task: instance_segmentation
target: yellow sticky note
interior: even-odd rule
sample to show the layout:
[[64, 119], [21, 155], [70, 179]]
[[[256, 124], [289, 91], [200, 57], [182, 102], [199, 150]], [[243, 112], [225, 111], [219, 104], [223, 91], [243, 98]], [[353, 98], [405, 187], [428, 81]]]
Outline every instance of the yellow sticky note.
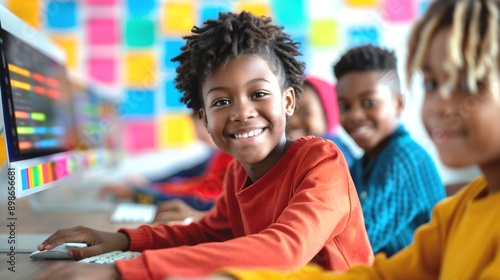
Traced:
[[355, 7], [371, 7], [376, 8], [379, 4], [379, 0], [344, 0], [346, 5], [346, 6]]
[[53, 35], [55, 36], [51, 36], [51, 39], [62, 48], [64, 49], [66, 53], [67, 65], [69, 68], [76, 69], [78, 68], [78, 48], [79, 44], [78, 39], [77, 37], [67, 36], [57, 36]]
[[156, 68], [156, 59], [154, 54], [149, 52], [144, 53], [129, 53], [125, 55], [125, 76], [126, 74], [125, 81], [127, 86], [136, 87], [146, 88], [150, 88], [156, 86], [158, 77], [159, 76], [158, 71]]
[[237, 11], [245, 11], [250, 12], [255, 15], [258, 16], [271, 16], [271, 10], [269, 6], [269, 4], [263, 2], [245, 1], [241, 1], [243, 2], [238, 2], [236, 8]]
[[170, 114], [161, 116], [160, 122], [159, 135], [159, 144], [160, 148], [169, 148], [186, 146], [194, 143], [196, 139], [196, 134], [194, 124], [192, 117], [188, 114]]
[[167, 2], [162, 4], [161, 20], [162, 32], [165, 34], [177, 35], [181, 35], [190, 34], [193, 27], [196, 23], [196, 10], [193, 2], [189, 1], [190, 2]]
[[2, 170], [4, 166], [7, 162], [7, 151], [6, 147], [5, 138], [3, 131], [0, 134], [0, 170]]
[[6, 8], [33, 27], [37, 29], [41, 26], [41, 23], [45, 20], [44, 16], [45, 14], [40, 8], [40, 0], [22, 0], [24, 1], [16, 0], [7, 0]]
[[332, 47], [338, 44], [339, 40], [339, 26], [337, 22], [333, 19], [316, 19], [311, 21], [311, 25], [310, 38], [311, 46], [316, 47]]

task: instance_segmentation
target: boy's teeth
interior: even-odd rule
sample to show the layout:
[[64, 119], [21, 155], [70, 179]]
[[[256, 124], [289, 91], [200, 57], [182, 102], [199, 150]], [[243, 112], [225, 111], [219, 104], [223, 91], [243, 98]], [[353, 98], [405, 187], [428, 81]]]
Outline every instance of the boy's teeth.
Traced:
[[238, 139], [244, 139], [252, 137], [258, 135], [262, 133], [263, 129], [255, 129], [257, 130], [253, 130], [247, 133], [239, 134], [235, 134], [235, 138]]

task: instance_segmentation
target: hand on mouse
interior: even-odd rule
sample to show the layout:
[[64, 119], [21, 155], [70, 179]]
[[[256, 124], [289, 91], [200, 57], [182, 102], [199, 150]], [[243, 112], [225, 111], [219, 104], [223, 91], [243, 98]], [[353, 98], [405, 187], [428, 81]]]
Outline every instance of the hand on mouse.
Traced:
[[97, 264], [75, 263], [60, 262], [51, 266], [38, 275], [34, 280], [76, 280], [83, 279], [81, 280], [94, 279], [121, 279], [115, 265], [105, 264]]
[[123, 233], [109, 232], [100, 231], [80, 226], [74, 228], [58, 230], [37, 247], [38, 250], [49, 250], [65, 242], [81, 242], [85, 243], [89, 246], [85, 248], [75, 248], [68, 251], [68, 255], [76, 259], [80, 259], [105, 253], [118, 250], [120, 251], [124, 251], [128, 250], [130, 243], [127, 235]]

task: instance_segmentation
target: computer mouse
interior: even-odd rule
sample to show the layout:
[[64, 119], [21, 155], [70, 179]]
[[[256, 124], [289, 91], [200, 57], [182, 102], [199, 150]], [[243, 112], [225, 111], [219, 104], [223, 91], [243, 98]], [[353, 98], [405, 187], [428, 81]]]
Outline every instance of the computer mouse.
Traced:
[[87, 247], [87, 244], [83, 243], [71, 243], [67, 242], [53, 248], [54, 249], [41, 251], [37, 250], [30, 254], [30, 257], [34, 259], [71, 259], [73, 258], [69, 256], [67, 252], [71, 249], [76, 248], [83, 248]]

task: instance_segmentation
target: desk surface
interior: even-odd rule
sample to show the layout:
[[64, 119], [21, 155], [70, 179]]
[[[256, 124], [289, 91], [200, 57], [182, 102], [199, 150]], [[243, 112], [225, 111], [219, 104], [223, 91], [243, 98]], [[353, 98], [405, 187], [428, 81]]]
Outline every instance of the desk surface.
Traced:
[[[125, 227], [137, 227], [139, 224], [127, 223], [111, 223], [109, 219], [113, 208], [105, 211], [76, 213], [66, 212], [56, 212], [42, 213], [34, 211], [30, 207], [27, 199], [20, 199], [16, 201], [16, 234], [27, 234], [52, 233], [58, 229], [72, 227], [80, 225], [106, 231], [115, 231], [120, 228]], [[34, 260], [29, 257], [30, 253], [22, 253], [16, 252], [15, 257], [15, 272], [9, 271], [10, 264], [7, 262], [11, 258], [5, 253], [0, 253], [0, 279], [10, 279], [14, 280], [19, 279], [33, 279], [40, 271], [57, 262], [71, 262], [67, 260]], [[7, 220], [7, 217], [2, 216], [2, 225], [0, 229], [0, 233], [6, 234], [8, 229], [4, 224]], [[7, 204], [0, 204], [0, 213], [5, 213], [7, 208]]]

